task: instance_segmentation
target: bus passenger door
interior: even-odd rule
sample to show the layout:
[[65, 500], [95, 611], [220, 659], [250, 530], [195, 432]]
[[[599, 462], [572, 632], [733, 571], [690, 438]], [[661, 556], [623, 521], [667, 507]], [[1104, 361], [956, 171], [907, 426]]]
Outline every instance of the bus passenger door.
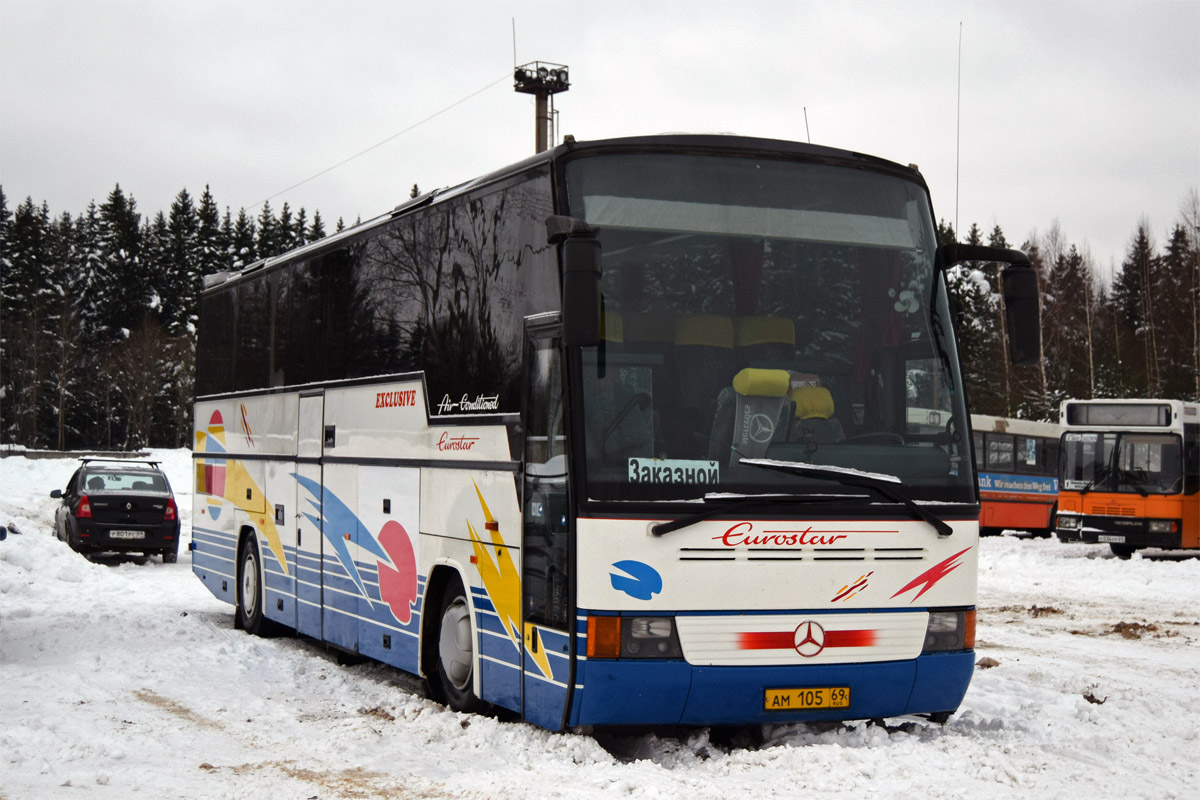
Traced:
[[320, 392], [302, 394], [299, 400], [299, 414], [294, 506], [285, 523], [294, 526], [297, 546], [296, 593], [297, 616], [296, 628], [299, 633], [318, 639], [323, 639], [322, 612], [322, 560], [324, 549], [320, 506], [323, 481], [321, 458], [323, 451], [324, 430], [323, 419], [324, 395]]
[[553, 730], [562, 727], [568, 699], [571, 661], [569, 626], [571, 622], [569, 534], [561, 330], [556, 324], [527, 327], [525, 351], [525, 414], [522, 573], [523, 613], [523, 711], [525, 719]]

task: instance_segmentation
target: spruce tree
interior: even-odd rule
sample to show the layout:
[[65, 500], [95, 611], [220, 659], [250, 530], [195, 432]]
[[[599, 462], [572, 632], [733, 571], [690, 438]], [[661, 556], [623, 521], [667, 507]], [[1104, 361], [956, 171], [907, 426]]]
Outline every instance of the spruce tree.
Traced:
[[319, 211], [314, 211], [313, 219], [306, 236], [307, 240], [311, 242], [319, 240], [326, 236], [323, 220]]
[[265, 200], [257, 221], [257, 233], [256, 249], [259, 258], [268, 258], [278, 254], [280, 250], [281, 238], [277, 229], [278, 223], [271, 209], [269, 201]]
[[31, 447], [46, 447], [40, 420], [49, 363], [45, 333], [49, 315], [49, 303], [53, 290], [47, 268], [50, 255], [50, 219], [48, 205], [35, 206], [30, 196], [17, 207], [6, 236], [5, 259], [7, 266], [3, 283], [3, 371], [8, 402], [3, 408], [5, 436], [11, 441]]
[[231, 269], [238, 270], [259, 259], [257, 228], [253, 220], [249, 218], [244, 209], [240, 209], [229, 240], [229, 265]]
[[118, 183], [99, 209], [99, 248], [104, 264], [106, 280], [93, 299], [101, 308], [100, 314], [107, 336], [115, 338], [124, 338], [140, 326], [148, 307], [153, 289], [152, 282], [144, 271], [141, 261], [141, 234], [140, 219], [134, 198], [125, 196]]
[[[194, 329], [196, 322], [196, 311], [195, 306], [202, 288], [203, 276], [230, 269], [229, 248], [229, 238], [232, 234], [232, 226], [223, 224], [218, 207], [207, 184], [197, 209], [198, 227], [198, 250], [195, 260], [195, 270], [189, 275], [190, 289], [193, 301], [188, 324]], [[229, 222], [227, 211], [225, 223]]]
[[1138, 343], [1137, 353], [1127, 347], [1125, 365], [1131, 380], [1144, 397], [1161, 397], [1160, 371], [1153, 310], [1157, 299], [1154, 295], [1154, 286], [1151, 279], [1157, 257], [1147, 221], [1143, 220], [1139, 223], [1119, 273], [1114, 281], [1113, 299], [1121, 313], [1122, 330], [1129, 341]]
[[169, 236], [168, 254], [169, 261], [165, 268], [162, 299], [163, 312], [158, 316], [167, 335], [172, 337], [181, 335], [187, 331], [191, 317], [195, 315], [200, 258], [203, 246], [200, 236], [200, 220], [187, 189], [182, 189], [171, 206], [168, 224]]

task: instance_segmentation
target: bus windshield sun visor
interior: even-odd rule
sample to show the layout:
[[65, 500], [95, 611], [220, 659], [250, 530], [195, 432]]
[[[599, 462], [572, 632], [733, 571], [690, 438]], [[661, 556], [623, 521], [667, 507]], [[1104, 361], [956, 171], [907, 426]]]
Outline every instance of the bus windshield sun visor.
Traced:
[[918, 518], [928, 522], [937, 532], [940, 537], [949, 537], [953, 532], [951, 526], [911, 499], [900, 486], [900, 479], [895, 476], [833, 467], [767, 459], [753, 459], [741, 458], [741, 463], [822, 480], [835, 481], [849, 487], [871, 489], [891, 500], [902, 504]]

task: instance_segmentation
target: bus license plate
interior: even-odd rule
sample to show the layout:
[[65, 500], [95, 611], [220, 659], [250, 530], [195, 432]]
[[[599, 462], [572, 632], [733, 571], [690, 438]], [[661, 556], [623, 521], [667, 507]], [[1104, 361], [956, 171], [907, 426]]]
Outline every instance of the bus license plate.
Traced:
[[109, 537], [113, 539], [124, 539], [129, 540], [144, 539], [145, 535], [145, 531], [131, 530], [111, 530], [109, 533]]
[[812, 687], [808, 688], [771, 689], [765, 690], [764, 711], [781, 711], [838, 708], [848, 708], [850, 704], [850, 687]]
[[1108, 535], [1102, 534], [1097, 537], [1099, 543], [1111, 543], [1124, 544], [1126, 540], [1124, 535]]

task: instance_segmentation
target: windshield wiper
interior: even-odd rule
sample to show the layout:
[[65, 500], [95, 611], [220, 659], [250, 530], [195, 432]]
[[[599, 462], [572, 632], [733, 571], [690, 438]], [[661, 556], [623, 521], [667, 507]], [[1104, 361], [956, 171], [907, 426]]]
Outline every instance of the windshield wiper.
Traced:
[[766, 494], [729, 497], [727, 502], [708, 504], [717, 497], [710, 495], [705, 498], [706, 506], [704, 510], [667, 522], [654, 524], [649, 529], [654, 536], [661, 536], [719, 515], [727, 513], [732, 510], [778, 503], [797, 502], [828, 502], [843, 499], [844, 495], [835, 496], [823, 495], [818, 496], [786, 494]]
[[765, 468], [822, 480], [834, 481], [849, 487], [871, 489], [891, 500], [902, 504], [918, 518], [930, 524], [942, 538], [953, 534], [951, 526], [911, 499], [900, 487], [900, 479], [895, 476], [878, 473], [871, 473], [829, 466], [823, 466], [766, 459], [742, 459], [738, 462]]
[[1146, 489], [1142, 481], [1132, 470], [1122, 469], [1118, 469], [1117, 474], [1118, 479], [1124, 479], [1139, 493], [1144, 497], [1148, 497], [1149, 493]]

